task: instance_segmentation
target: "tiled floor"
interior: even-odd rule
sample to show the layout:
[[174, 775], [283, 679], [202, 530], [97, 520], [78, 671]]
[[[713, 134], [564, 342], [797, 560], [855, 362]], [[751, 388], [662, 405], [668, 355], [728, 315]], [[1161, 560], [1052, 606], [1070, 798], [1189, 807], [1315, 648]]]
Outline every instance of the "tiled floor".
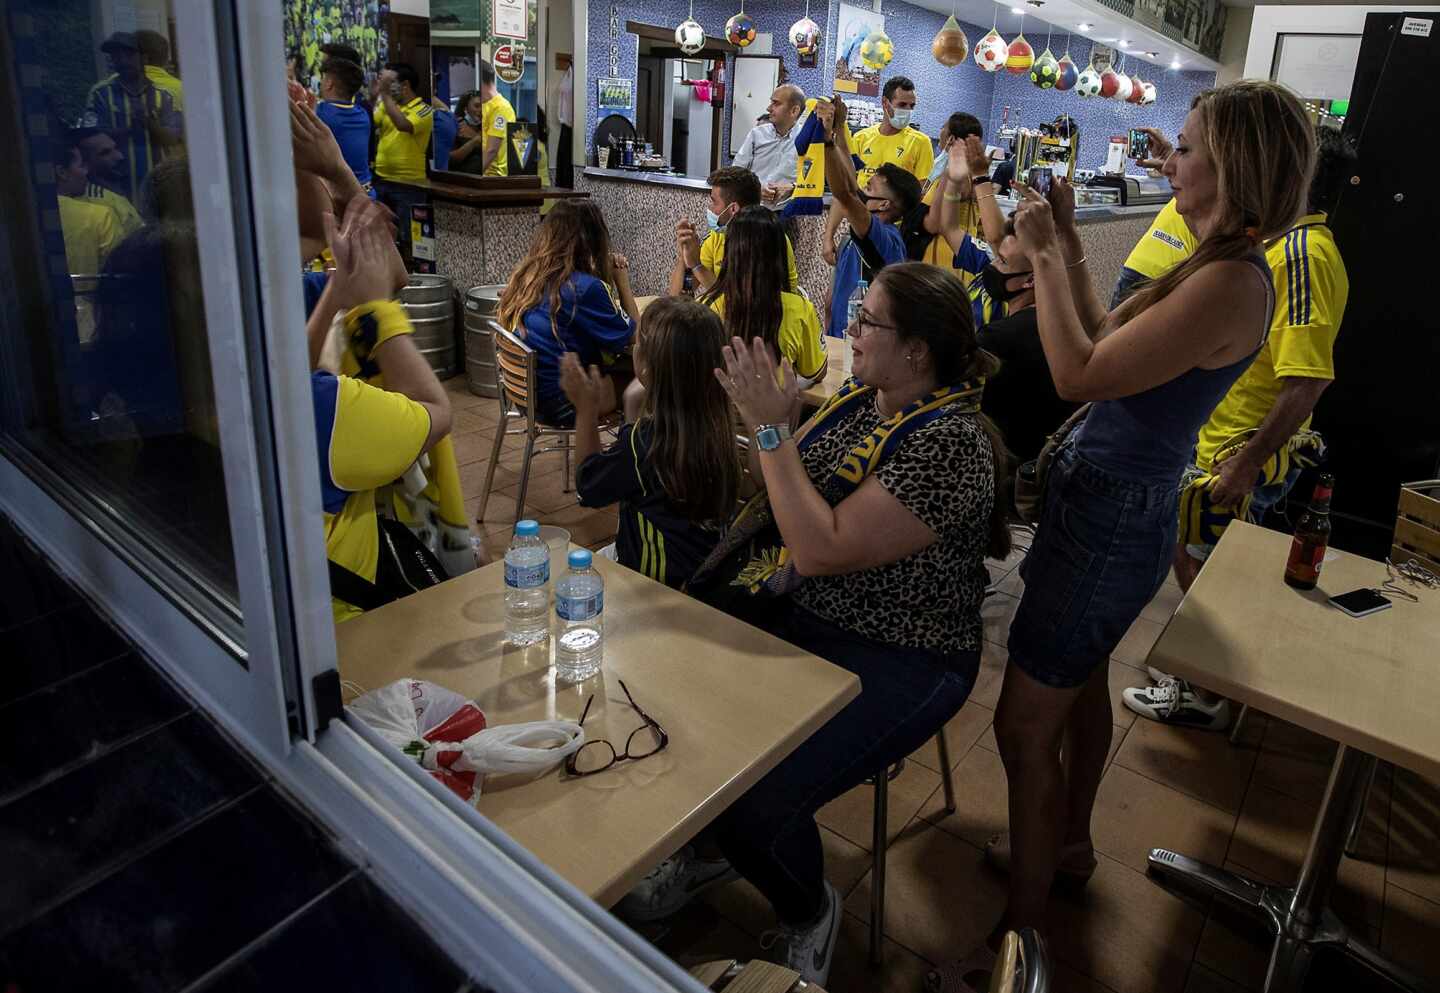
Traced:
[[[1144, 873], [1148, 850], [1160, 844], [1268, 880], [1292, 881], [1299, 866], [1328, 775], [1334, 745], [1294, 726], [1253, 713], [1237, 747], [1218, 734], [1172, 728], [1137, 719], [1120, 704], [1120, 690], [1143, 680], [1143, 661], [1181, 597], [1172, 579], [1117, 648], [1111, 664], [1115, 738], [1092, 825], [1101, 868], [1080, 899], [1055, 898], [1051, 937], [1062, 993], [1225, 993], [1260, 989], [1269, 948], [1246, 923], [1184, 901], [1152, 882]], [[1000, 592], [986, 601], [983, 667], [970, 700], [947, 729], [959, 811], [945, 816], [936, 748], [927, 743], [891, 785], [885, 963], [879, 971], [866, 966], [870, 892], [871, 790], [862, 786], [820, 812], [828, 875], [846, 900], [846, 914], [828, 988], [834, 993], [916, 990], [929, 966], [965, 952], [990, 929], [1002, 909], [1005, 881], [983, 862], [984, 841], [1006, 826], [1006, 781], [991, 727], [1006, 660], [1005, 637], [1022, 588], [1016, 556], [992, 569]], [[1373, 791], [1360, 860], [1345, 859], [1334, 903], [1341, 913], [1398, 961], [1440, 984], [1440, 788], [1408, 774], [1385, 771]], [[719, 957], [763, 957], [758, 938], [774, 921], [765, 901], [746, 883], [713, 892], [652, 937], [686, 966]], [[583, 511], [563, 488], [562, 459], [548, 455], [536, 463], [527, 504], [528, 516], [570, 528], [577, 543], [598, 547], [613, 539], [614, 510]], [[496, 402], [472, 396], [458, 377], [447, 382], [457, 413], [456, 445], [473, 520], [498, 417]], [[513, 522], [518, 446], [508, 440], [482, 530], [490, 554], [502, 554]], [[1331, 988], [1336, 970], [1318, 969], [1310, 988]], [[1347, 970], [1343, 989], [1365, 989]]]

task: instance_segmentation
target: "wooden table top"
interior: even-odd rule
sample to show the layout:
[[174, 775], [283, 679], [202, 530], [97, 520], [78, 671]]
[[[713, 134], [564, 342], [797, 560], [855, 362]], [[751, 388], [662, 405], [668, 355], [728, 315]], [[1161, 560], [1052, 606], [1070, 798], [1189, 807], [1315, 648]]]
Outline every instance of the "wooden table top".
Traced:
[[813, 406], [818, 406], [838, 391], [847, 378], [844, 372], [844, 356], [850, 349], [849, 338], [838, 338], [827, 336], [824, 339], [828, 354], [828, 361], [826, 374], [823, 380], [801, 391], [800, 396], [804, 403]]
[[1282, 578], [1292, 537], [1243, 522], [1232, 523], [1150, 654], [1148, 664], [1437, 781], [1440, 775], [1440, 592], [1401, 582], [1421, 600], [1417, 604], [1392, 596], [1393, 607], [1362, 618], [1353, 618], [1327, 603], [1327, 597], [1362, 587], [1379, 588], [1387, 577], [1385, 564], [1334, 549], [1325, 563], [1316, 589], [1305, 593], [1288, 587]]
[[537, 778], [495, 775], [487, 779], [478, 809], [557, 872], [606, 907], [617, 901], [648, 871], [679, 848], [860, 692], [856, 676], [598, 555], [594, 562], [606, 581], [605, 662], [600, 675], [580, 684], [557, 686], [551, 666], [553, 640], [523, 650], [503, 643], [503, 562], [497, 562], [336, 626], [340, 675], [368, 691], [405, 676], [429, 680], [475, 699], [491, 725], [548, 719], [577, 720], [591, 694], [596, 697], [584, 724], [589, 738], [606, 738], [620, 751], [629, 733], [642, 725], [616, 681], [623, 678], [639, 706], [664, 727], [670, 738], [666, 751], [581, 779], [567, 779], [558, 766]]

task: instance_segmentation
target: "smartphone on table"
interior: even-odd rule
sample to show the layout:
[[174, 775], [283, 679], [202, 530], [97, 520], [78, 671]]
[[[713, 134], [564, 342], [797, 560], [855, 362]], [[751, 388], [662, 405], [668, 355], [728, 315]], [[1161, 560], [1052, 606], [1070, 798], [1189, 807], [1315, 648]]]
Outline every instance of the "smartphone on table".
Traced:
[[1375, 590], [1362, 588], [1328, 598], [1331, 604], [1353, 617], [1363, 617], [1386, 609], [1392, 606], [1392, 601]]
[[1129, 158], [1136, 160], [1150, 158], [1150, 135], [1146, 132], [1139, 129], [1129, 129]]

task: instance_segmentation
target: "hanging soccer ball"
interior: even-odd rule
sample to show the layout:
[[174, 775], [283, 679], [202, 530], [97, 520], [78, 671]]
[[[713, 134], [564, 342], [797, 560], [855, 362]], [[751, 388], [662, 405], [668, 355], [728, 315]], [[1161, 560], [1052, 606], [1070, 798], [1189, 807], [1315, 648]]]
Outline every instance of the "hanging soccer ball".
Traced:
[[1144, 94], [1141, 101], [1142, 105], [1147, 105], [1154, 104], [1157, 97], [1156, 88], [1154, 84], [1149, 82], [1144, 82]]
[[1033, 65], [1035, 60], [1033, 48], [1021, 33], [1007, 48], [1005, 67], [1010, 74], [1019, 74], [1028, 72]]
[[675, 35], [676, 43], [683, 53], [690, 55], [698, 53], [705, 46], [706, 38], [703, 27], [695, 20], [687, 18], [676, 28]]
[[977, 65], [985, 71], [994, 73], [1004, 66], [1008, 55], [1008, 45], [993, 27], [975, 46], [974, 57]]
[[884, 68], [892, 61], [894, 53], [893, 43], [889, 36], [882, 31], [875, 31], [868, 35], [861, 45], [860, 54], [862, 62], [869, 68], [878, 71]]
[[804, 17], [793, 24], [789, 31], [789, 39], [799, 54], [808, 56], [817, 52], [819, 46], [820, 28], [818, 24], [808, 17]]
[[1037, 87], [1043, 89], [1050, 89], [1056, 86], [1059, 76], [1059, 66], [1052, 52], [1047, 48], [1035, 61], [1030, 72], [1030, 81]]
[[1127, 102], [1133, 90], [1133, 85], [1130, 79], [1127, 75], [1121, 73], [1116, 75], [1117, 88], [1113, 98], [1119, 101]]
[[1101, 75], [1092, 65], [1087, 65], [1087, 67], [1079, 73], [1075, 87], [1075, 91], [1080, 97], [1089, 98], [1099, 96], [1102, 88]]
[[747, 47], [755, 41], [757, 34], [756, 27], [752, 18], [742, 10], [730, 18], [726, 23], [725, 28], [727, 40], [732, 44], [742, 48]]
[[1099, 74], [1101, 86], [1099, 95], [1103, 98], [1109, 99], [1114, 97], [1118, 91], [1119, 81], [1119, 76], [1111, 67], [1107, 67], [1104, 71]]
[[955, 17], [951, 15], [932, 41], [932, 53], [937, 62], [948, 67], [954, 67], [964, 62], [969, 53], [969, 41]]
[[1139, 105], [1143, 100], [1144, 92], [1144, 84], [1139, 77], [1137, 75], [1129, 77], [1133, 88], [1127, 102]]
[[1067, 54], [1059, 60], [1057, 67], [1057, 78], [1053, 88], [1060, 91], [1067, 91], [1075, 87], [1080, 72]]

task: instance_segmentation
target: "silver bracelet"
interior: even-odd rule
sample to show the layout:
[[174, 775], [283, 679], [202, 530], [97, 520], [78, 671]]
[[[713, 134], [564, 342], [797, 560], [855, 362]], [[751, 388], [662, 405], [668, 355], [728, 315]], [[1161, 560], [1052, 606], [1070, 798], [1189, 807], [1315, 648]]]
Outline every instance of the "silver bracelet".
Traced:
[[1077, 267], [1085, 263], [1088, 258], [1083, 253], [1081, 257], [1073, 262], [1066, 262], [1066, 268], [1069, 269]]

